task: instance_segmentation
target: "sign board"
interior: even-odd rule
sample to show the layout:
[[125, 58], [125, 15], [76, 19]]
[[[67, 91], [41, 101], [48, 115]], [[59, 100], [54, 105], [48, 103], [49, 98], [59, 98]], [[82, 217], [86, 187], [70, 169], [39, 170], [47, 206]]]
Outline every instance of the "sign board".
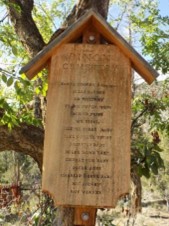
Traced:
[[[44, 68], [49, 68], [49, 87], [47, 101], [48, 101], [45, 133], [42, 189], [51, 194], [55, 200], [56, 205], [76, 206], [75, 217], [76, 224], [81, 224], [81, 212], [83, 208], [87, 209], [94, 209], [90, 211], [91, 219], [94, 219], [95, 213], [94, 207], [114, 207], [119, 196], [129, 192], [130, 176], [130, 132], [131, 110], [131, 68], [141, 75], [144, 80], [150, 84], [159, 76], [158, 72], [153, 69], [132, 46], [95, 11], [91, 9], [46, 46], [26, 65], [21, 69], [20, 73], [25, 73], [30, 80], [40, 71]], [[90, 225], [90, 220], [84, 225]]]
[[54, 197], [56, 205], [108, 207], [114, 207], [120, 195], [124, 194], [129, 192], [130, 178], [130, 133], [131, 111], [131, 67], [129, 59], [114, 45], [63, 44], [51, 58], [47, 111], [44, 150], [43, 175], [43, 190], [48, 192]]

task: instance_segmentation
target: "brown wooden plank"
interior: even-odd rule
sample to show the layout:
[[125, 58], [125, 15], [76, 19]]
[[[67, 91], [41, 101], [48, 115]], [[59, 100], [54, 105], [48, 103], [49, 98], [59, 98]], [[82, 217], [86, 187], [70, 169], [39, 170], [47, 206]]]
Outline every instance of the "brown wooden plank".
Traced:
[[49, 80], [48, 102], [46, 124], [44, 150], [43, 183], [43, 189], [49, 193], [54, 197], [56, 205], [84, 206], [103, 207], [114, 207], [119, 196], [129, 192], [130, 182], [130, 132], [131, 110], [131, 69], [129, 60], [113, 45], [64, 44], [52, 59]]
[[96, 219], [96, 215], [97, 209], [84, 207], [77, 207], [79, 208], [75, 208], [75, 212], [74, 223], [75, 226], [95, 226]]

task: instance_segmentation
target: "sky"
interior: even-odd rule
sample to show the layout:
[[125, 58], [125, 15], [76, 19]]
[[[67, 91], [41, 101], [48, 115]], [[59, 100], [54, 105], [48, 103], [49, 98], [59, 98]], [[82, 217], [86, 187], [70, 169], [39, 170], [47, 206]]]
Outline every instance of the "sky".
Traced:
[[163, 15], [165, 16], [169, 15], [169, 0], [159, 0], [159, 8], [162, 14]]
[[[159, 0], [159, 7], [160, 11], [163, 16], [169, 16], [169, 0]], [[160, 75], [159, 78], [159, 80], [163, 79], [169, 76], [167, 75]]]

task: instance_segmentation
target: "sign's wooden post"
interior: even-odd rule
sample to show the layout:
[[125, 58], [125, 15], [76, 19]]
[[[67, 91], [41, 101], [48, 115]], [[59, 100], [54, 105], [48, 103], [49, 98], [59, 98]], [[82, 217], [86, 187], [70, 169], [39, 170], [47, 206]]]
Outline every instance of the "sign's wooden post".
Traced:
[[27, 65], [21, 70], [31, 79], [43, 68], [49, 66], [49, 86], [47, 100], [47, 112], [45, 134], [42, 188], [53, 197], [57, 206], [68, 206], [75, 207], [75, 214], [74, 225], [94, 226], [95, 222], [96, 210], [104, 207], [111, 208], [115, 206], [119, 197], [129, 192], [130, 182], [130, 133], [131, 111], [131, 68], [135, 69], [150, 85], [159, 74], [96, 12], [91, 10], [84, 15], [74, 24], [53, 41], [45, 48]]
[[75, 226], [94, 226], [96, 221], [96, 211], [98, 211], [94, 208], [80, 207], [82, 208], [78, 207], [80, 208], [75, 208], [75, 212], [74, 223]]
[[[94, 226], [96, 221], [96, 215], [97, 209], [95, 208], [87, 208], [77, 207], [75, 208], [74, 219], [74, 225], [77, 226]], [[88, 27], [87, 30], [84, 31], [82, 39], [83, 39], [83, 43], [90, 44], [100, 44], [100, 34], [95, 28], [91, 26], [92, 27]]]

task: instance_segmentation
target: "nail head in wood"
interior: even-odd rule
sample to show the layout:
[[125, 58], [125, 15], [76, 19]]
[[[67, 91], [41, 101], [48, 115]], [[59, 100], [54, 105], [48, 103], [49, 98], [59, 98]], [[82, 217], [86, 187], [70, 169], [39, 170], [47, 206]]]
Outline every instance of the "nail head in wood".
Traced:
[[90, 214], [87, 212], [85, 212], [81, 214], [81, 217], [83, 221], [88, 221], [90, 218]]
[[88, 27], [83, 33], [83, 43], [94, 44], [100, 44], [100, 34], [92, 25]]
[[97, 209], [93, 208], [85, 207], [78, 207], [76, 208], [75, 209], [74, 222], [74, 226], [93, 226], [95, 225], [96, 217], [96, 213]]
[[88, 39], [90, 43], [95, 43], [96, 40], [94, 35], [90, 35]]

